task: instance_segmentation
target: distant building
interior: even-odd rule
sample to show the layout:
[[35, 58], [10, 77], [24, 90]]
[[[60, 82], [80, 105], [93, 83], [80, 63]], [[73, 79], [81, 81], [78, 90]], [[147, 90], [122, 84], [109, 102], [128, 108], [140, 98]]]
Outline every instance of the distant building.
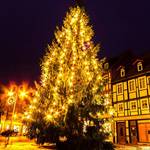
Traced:
[[117, 58], [112, 59], [109, 63], [111, 66], [111, 82], [112, 100], [112, 104], [115, 110], [114, 119], [114, 132], [113, 139], [115, 143], [125, 144], [128, 143], [135, 144], [139, 142], [150, 142], [150, 54], [146, 55], [142, 57], [136, 57], [131, 54], [132, 53], [128, 53], [124, 55]]

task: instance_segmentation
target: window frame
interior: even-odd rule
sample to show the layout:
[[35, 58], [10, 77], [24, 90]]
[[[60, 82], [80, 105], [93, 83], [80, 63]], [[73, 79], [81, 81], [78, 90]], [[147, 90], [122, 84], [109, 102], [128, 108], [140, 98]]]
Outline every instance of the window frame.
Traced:
[[[133, 92], [137, 90], [136, 89], [135, 79], [130, 80], [128, 82], [128, 86], [129, 92]], [[133, 84], [133, 88], [132, 86]], [[131, 89], [131, 87], [132, 87], [132, 88]]]
[[143, 69], [143, 65], [141, 61], [137, 63], [137, 69], [138, 71], [142, 71]]
[[[145, 77], [141, 77], [139, 78], [138, 79], [138, 83], [139, 89], [146, 89], [146, 82]], [[143, 79], [143, 83], [141, 82]]]
[[[123, 83], [118, 83], [117, 86], [117, 95], [123, 94]], [[120, 90], [118, 90], [120, 86], [121, 90], [121, 93]]]
[[150, 90], [150, 77], [147, 77], [147, 83]]
[[[149, 109], [148, 99], [142, 99], [141, 102], [141, 108], [145, 110], [145, 109]], [[145, 107], [147, 108], [143, 107], [143, 101], [146, 101], [147, 105], [147, 107]]]
[[123, 77], [125, 76], [125, 70], [126, 69], [122, 68], [120, 70], [120, 76]]
[[[118, 103], [118, 113], [123, 113], [124, 111], [124, 107], [123, 103]], [[119, 106], [122, 106], [122, 110], [121, 111]]]
[[[136, 111], [137, 109], [137, 101], [131, 101], [130, 104], [130, 110], [132, 111]], [[132, 107], [133, 105], [131, 104], [135, 103], [135, 107], [136, 106], [134, 110]]]
[[104, 69], [107, 70], [109, 69], [109, 63], [107, 61], [104, 65]]

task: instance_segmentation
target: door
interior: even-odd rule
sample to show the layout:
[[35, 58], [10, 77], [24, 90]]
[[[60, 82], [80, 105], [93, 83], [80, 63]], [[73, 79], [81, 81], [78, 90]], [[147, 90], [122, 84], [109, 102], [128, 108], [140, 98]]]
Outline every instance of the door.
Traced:
[[137, 136], [138, 136], [137, 122], [138, 121], [130, 121], [129, 123], [130, 131], [129, 129], [130, 133], [129, 131], [130, 137], [131, 144], [137, 144], [138, 140]]
[[126, 132], [125, 122], [118, 122], [117, 125], [117, 139], [119, 144], [125, 144], [126, 142], [126, 134], [125, 130]]
[[144, 122], [146, 123], [138, 123], [139, 135], [139, 142], [150, 142], [150, 123]]

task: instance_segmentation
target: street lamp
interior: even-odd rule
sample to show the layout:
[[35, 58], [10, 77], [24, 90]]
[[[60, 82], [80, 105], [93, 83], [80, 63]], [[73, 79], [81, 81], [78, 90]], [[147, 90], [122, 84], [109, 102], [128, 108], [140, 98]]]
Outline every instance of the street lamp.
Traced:
[[28, 91], [25, 89], [20, 87], [23, 87], [21, 86], [15, 86], [15, 88], [8, 90], [7, 97], [8, 95], [8, 102], [9, 104], [13, 104], [13, 108], [11, 120], [10, 125], [10, 129], [12, 129], [12, 126], [15, 114], [16, 106], [18, 98], [19, 99], [23, 99], [28, 96]]
[[10, 131], [12, 129], [12, 125], [15, 111], [16, 107], [16, 102], [18, 97], [17, 94], [14, 94], [9, 98], [12, 99], [13, 107], [12, 115], [11, 120], [10, 127]]

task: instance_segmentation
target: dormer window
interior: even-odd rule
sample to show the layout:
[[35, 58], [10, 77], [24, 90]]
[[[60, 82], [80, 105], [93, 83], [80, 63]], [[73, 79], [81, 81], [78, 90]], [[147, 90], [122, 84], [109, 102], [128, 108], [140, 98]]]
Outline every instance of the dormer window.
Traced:
[[125, 75], [125, 69], [123, 68], [121, 68], [120, 73], [121, 77], [124, 77]]
[[137, 69], [138, 71], [142, 71], [143, 69], [143, 67], [142, 62], [138, 62], [137, 65]]
[[107, 70], [109, 69], [109, 63], [105, 63], [104, 65], [104, 69]]

